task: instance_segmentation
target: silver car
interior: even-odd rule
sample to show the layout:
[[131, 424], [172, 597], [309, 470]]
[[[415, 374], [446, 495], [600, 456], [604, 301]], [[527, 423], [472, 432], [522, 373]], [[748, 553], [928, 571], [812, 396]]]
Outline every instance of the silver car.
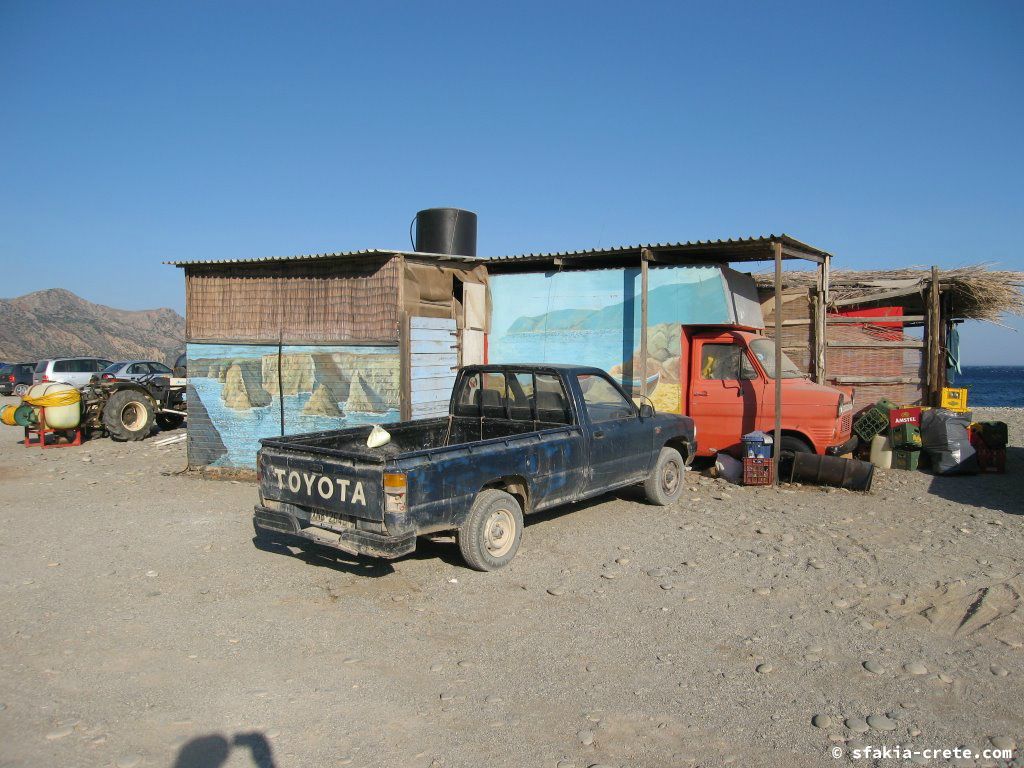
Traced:
[[172, 369], [161, 362], [140, 360], [114, 361], [101, 372], [101, 378], [108, 379], [137, 380], [147, 376], [157, 375], [166, 376], [173, 376]]
[[112, 363], [108, 360], [92, 357], [80, 358], [56, 358], [40, 360], [36, 365], [33, 375], [33, 383], [59, 382], [69, 384], [79, 389], [86, 386], [93, 376], [97, 376]]

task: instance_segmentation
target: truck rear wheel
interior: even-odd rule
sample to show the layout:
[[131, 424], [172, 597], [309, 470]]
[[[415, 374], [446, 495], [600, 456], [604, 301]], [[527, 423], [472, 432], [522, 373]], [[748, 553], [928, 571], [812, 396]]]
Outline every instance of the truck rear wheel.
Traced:
[[477, 497], [467, 518], [458, 531], [457, 539], [462, 556], [468, 565], [475, 570], [490, 571], [502, 568], [513, 559], [520, 545], [523, 527], [523, 515], [521, 506], [515, 498], [506, 492], [495, 489], [483, 490]]
[[140, 393], [132, 390], [123, 390], [113, 393], [104, 406], [102, 416], [103, 426], [112, 439], [119, 441], [138, 441], [148, 436], [152, 430], [155, 420], [154, 409], [146, 397]]
[[645, 497], [653, 504], [664, 506], [675, 502], [681, 495], [684, 484], [685, 465], [681, 455], [675, 448], [663, 447], [660, 452], [656, 465], [644, 483]]

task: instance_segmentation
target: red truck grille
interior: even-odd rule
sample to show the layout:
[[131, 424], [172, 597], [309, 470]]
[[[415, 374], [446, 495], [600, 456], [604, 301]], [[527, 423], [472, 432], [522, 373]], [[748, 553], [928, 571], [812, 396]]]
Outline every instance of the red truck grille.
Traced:
[[842, 416], [840, 427], [840, 435], [850, 435], [852, 428], [852, 413], [848, 413]]

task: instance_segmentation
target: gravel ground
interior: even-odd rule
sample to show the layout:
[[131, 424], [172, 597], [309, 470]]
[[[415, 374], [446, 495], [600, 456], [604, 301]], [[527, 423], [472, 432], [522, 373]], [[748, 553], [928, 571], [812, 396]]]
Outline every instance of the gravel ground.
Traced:
[[5, 766], [440, 766], [561, 766], [874, 765], [873, 759], [851, 760], [849, 751], [862, 745], [980, 749], [1024, 743], [1024, 565], [1023, 410], [979, 408], [975, 416], [1011, 422], [1010, 470], [1005, 474], [946, 479], [899, 471], [879, 472], [869, 495], [807, 487], [744, 489], [692, 473], [683, 500], [672, 508], [649, 507], [634, 490], [533, 518], [513, 566], [488, 575], [463, 568], [452, 541], [423, 542], [415, 555], [392, 563], [336, 558], [326, 553], [256, 549], [252, 540], [253, 485], [183, 476], [184, 446], [126, 445], [98, 439], [78, 448], [43, 451], [21, 447], [17, 430], [0, 426], [0, 595], [0, 765]]

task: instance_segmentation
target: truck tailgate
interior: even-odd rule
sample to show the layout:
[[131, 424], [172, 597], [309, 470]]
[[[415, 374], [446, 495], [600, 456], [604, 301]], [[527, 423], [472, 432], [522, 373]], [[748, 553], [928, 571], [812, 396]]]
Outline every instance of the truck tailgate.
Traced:
[[309, 456], [302, 453], [265, 447], [260, 451], [259, 472], [260, 489], [264, 498], [288, 503], [307, 508], [374, 521], [384, 520], [383, 481], [384, 464], [366, 463], [348, 459]]

